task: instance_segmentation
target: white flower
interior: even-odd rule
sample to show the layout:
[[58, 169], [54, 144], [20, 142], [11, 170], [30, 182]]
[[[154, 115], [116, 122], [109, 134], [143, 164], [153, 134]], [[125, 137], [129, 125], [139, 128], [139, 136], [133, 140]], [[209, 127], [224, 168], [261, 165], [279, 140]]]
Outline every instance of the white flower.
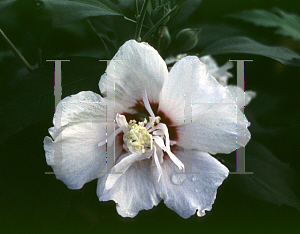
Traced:
[[[105, 95], [108, 90], [115, 90], [115, 104], [107, 107], [114, 111], [116, 126], [115, 133], [110, 136], [106, 136], [106, 114], [108, 110], [104, 104], [107, 100], [92, 92], [82, 92], [63, 99], [57, 107], [55, 116], [61, 116], [61, 126], [50, 127], [49, 132], [53, 139], [45, 137], [44, 141], [47, 163], [52, 166], [57, 178], [61, 180], [71, 189], [80, 189], [85, 183], [98, 178], [97, 194], [100, 201], [114, 200], [117, 204], [117, 212], [124, 217], [134, 217], [141, 210], [149, 210], [163, 199], [166, 206], [175, 211], [184, 218], [188, 218], [198, 210], [197, 215], [202, 216], [211, 209], [216, 196], [217, 189], [228, 175], [228, 169], [209, 154], [229, 153], [247, 144], [251, 136], [247, 129], [249, 123], [237, 106], [229, 90], [218, 83], [206, 70], [206, 66], [195, 56], [187, 56], [176, 63], [169, 73], [165, 63], [156, 50], [147, 44], [129, 40], [121, 47], [109, 65], [99, 84], [101, 93]], [[106, 175], [106, 137], [108, 147], [115, 136], [115, 147], [116, 163]], [[190, 108], [191, 112], [191, 120], [185, 120], [185, 111]], [[190, 96], [191, 106], [185, 107], [186, 96]], [[190, 92], [185, 93], [184, 89], [188, 84]], [[109, 81], [115, 81], [115, 87], [111, 87]], [[57, 160], [60, 156], [62, 161]]]

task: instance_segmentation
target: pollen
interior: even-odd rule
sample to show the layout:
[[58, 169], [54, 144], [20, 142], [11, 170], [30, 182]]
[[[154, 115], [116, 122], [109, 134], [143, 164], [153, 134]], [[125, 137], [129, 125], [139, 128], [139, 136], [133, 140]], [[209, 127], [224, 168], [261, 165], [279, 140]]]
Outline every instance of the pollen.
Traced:
[[127, 127], [128, 129], [127, 133], [124, 136], [124, 141], [129, 151], [134, 152], [139, 152], [143, 153], [147, 152], [151, 145], [151, 139], [150, 135], [147, 131], [145, 124], [147, 123], [147, 119], [146, 121], [137, 123], [136, 120], [130, 120], [130, 121]]

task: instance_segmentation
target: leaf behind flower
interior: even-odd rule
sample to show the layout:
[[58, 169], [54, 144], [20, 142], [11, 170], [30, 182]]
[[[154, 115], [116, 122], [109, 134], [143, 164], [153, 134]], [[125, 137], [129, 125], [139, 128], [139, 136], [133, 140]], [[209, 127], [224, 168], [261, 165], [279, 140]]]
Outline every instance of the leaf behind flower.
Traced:
[[225, 54], [236, 53], [251, 54], [264, 56], [278, 61], [285, 65], [294, 66], [300, 66], [300, 55], [293, 51], [287, 48], [279, 46], [268, 46], [255, 41], [247, 37], [242, 37], [238, 36], [236, 37], [232, 37], [217, 41], [203, 49], [201, 53], [203, 55], [214, 55]]
[[228, 14], [227, 17], [239, 19], [252, 23], [259, 26], [270, 27], [277, 27], [276, 33], [286, 36], [291, 36], [295, 40], [300, 41], [300, 19], [299, 15], [287, 13], [275, 7], [274, 11], [278, 14], [265, 10], [258, 9], [252, 10], [248, 10], [232, 14]]
[[[25, 0], [21, 1], [13, 1], [13, 3], [9, 5], [5, 2], [0, 5], [0, 9], [3, 8], [2, 14], [6, 15], [6, 18], [0, 17], [0, 24], [1, 22], [1, 18], [6, 21], [7, 20], [11, 21], [15, 18], [19, 20], [23, 17], [26, 21], [28, 17], [37, 20], [50, 21], [52, 27], [56, 27], [78, 21], [88, 17], [110, 15], [123, 16], [123, 14], [119, 8], [114, 4], [111, 1], [105, 0], [44, 0], [37, 1]], [[10, 13], [10, 18], [5, 13], [6, 11]], [[19, 13], [15, 15], [11, 13], [14, 13], [17, 12]]]
[[[296, 172], [287, 164], [282, 162], [273, 155], [271, 151], [261, 144], [252, 139], [246, 147], [246, 172], [254, 172], [254, 174], [235, 174], [231, 175], [232, 186], [237, 189], [242, 191], [248, 195], [261, 200], [278, 205], [286, 204], [299, 210], [300, 212], [300, 203], [295, 194], [293, 188], [295, 182]], [[223, 156], [224, 163], [231, 171], [235, 171], [235, 164], [228, 159], [228, 156]]]

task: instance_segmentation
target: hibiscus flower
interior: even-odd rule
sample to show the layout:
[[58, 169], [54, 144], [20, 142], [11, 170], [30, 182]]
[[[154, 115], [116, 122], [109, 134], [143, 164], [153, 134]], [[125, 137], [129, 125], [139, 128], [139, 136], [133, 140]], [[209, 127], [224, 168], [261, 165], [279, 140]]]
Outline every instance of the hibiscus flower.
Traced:
[[[91, 180], [98, 179], [97, 192], [100, 201], [115, 200], [119, 214], [124, 217], [135, 217], [140, 210], [149, 210], [163, 200], [166, 205], [185, 219], [196, 213], [200, 217], [212, 208], [218, 188], [229, 173], [228, 169], [210, 154], [228, 153], [246, 145], [251, 136], [247, 128], [250, 124], [237, 106], [228, 88], [223, 86], [207, 72], [206, 66], [196, 56], [186, 56], [176, 63], [169, 72], [165, 63], [156, 50], [147, 44], [130, 40], [120, 47], [101, 78], [99, 84], [102, 96], [87, 90], [65, 98], [58, 104], [53, 121], [54, 126], [48, 130], [52, 138], [45, 136], [44, 143], [47, 163], [52, 166], [57, 178], [61, 180], [71, 189], [78, 189]], [[113, 167], [107, 167], [110, 157], [115, 157]], [[110, 126], [114, 126], [113, 131], [109, 133]], [[111, 100], [110, 91], [115, 100]]]

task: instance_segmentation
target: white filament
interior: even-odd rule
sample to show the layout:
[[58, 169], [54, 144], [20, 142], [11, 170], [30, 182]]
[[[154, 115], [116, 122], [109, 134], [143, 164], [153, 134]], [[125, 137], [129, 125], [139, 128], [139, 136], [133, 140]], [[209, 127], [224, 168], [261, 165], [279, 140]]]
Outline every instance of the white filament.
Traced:
[[162, 173], [162, 169], [160, 165], [160, 163], [158, 159], [158, 157], [156, 151], [156, 147], [157, 146], [153, 145], [154, 153], [153, 152], [154, 156], [154, 160], [156, 165], [159, 172], [159, 176], [158, 181], [160, 180]]
[[146, 109], [152, 118], [152, 120], [155, 120], [155, 116], [153, 112], [147, 97], [146, 89], [144, 89], [143, 96], [143, 101]]
[[110, 135], [107, 139], [104, 140], [99, 143], [98, 142], [98, 146], [101, 146], [107, 143], [109, 147], [111, 146], [116, 136], [117, 135], [123, 131], [121, 130], [123, 129], [119, 128], [118, 129], [114, 131], [114, 133]]
[[166, 144], [165, 146], [161, 137], [154, 137], [153, 135], [153, 138], [158, 145], [165, 151], [167, 152], [171, 160], [176, 164], [179, 169], [183, 169], [184, 172], [184, 164], [171, 152], [170, 147], [170, 143], [168, 129], [166, 125], [162, 123], [159, 123], [156, 127], [156, 128], [161, 130], [165, 136]]

